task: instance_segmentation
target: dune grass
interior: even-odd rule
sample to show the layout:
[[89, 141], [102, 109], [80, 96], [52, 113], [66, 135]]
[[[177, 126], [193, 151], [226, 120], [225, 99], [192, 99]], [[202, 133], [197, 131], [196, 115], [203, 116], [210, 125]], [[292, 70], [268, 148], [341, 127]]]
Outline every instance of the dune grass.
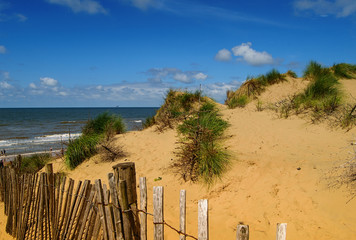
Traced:
[[181, 136], [178, 150], [176, 153], [177, 158], [173, 164], [186, 182], [190, 180], [195, 181], [200, 180], [209, 186], [214, 183], [215, 180], [220, 178], [229, 165], [229, 155], [221, 143], [224, 132], [228, 126], [228, 123], [222, 119], [216, 107], [213, 103], [205, 103], [198, 111], [185, 120], [182, 124], [178, 126], [178, 132]]
[[253, 99], [260, 95], [268, 86], [282, 82], [286, 81], [285, 74], [281, 74], [278, 70], [273, 69], [264, 75], [257, 76], [257, 78], [249, 77], [246, 80], [240, 87], [240, 88], [235, 91], [227, 91], [227, 98], [224, 103], [231, 109], [238, 107], [244, 107]]
[[332, 68], [331, 69], [334, 73], [336, 77], [340, 78], [349, 79], [356, 79], [356, 65], [344, 63], [340, 63], [338, 64], [334, 64]]
[[311, 61], [304, 71], [303, 76], [304, 78], [309, 80], [310, 82], [303, 92], [292, 97], [281, 106], [279, 110], [281, 115], [279, 116], [287, 118], [292, 114], [309, 113], [313, 122], [328, 118], [329, 115], [336, 114], [342, 104], [343, 94], [339, 87], [340, 84], [338, 78], [330, 68], [323, 67], [318, 63], [314, 61]]
[[94, 119], [88, 121], [86, 125], [84, 126], [82, 131], [82, 135], [78, 138], [69, 142], [65, 156], [65, 162], [67, 166], [71, 169], [73, 169], [83, 162], [86, 159], [92, 156], [97, 153], [98, 149], [98, 144], [102, 142], [108, 142], [115, 134], [119, 134], [125, 132], [125, 125], [121, 117], [116, 115], [111, 115], [106, 112], [99, 115]]
[[33, 154], [35, 155], [22, 157], [21, 155], [17, 156], [17, 158], [15, 161], [19, 160], [18, 158], [21, 158], [21, 164], [20, 171], [23, 173], [35, 173], [42, 169], [46, 164], [50, 162], [52, 158], [50, 154]]
[[154, 122], [158, 125], [158, 129], [161, 131], [168, 127], [171, 128], [178, 122], [182, 120], [193, 111], [196, 110], [197, 106], [201, 103], [206, 102], [208, 98], [202, 95], [200, 91], [192, 92], [184, 91], [180, 91], [171, 89], [167, 92], [164, 103], [157, 112], [154, 118]]

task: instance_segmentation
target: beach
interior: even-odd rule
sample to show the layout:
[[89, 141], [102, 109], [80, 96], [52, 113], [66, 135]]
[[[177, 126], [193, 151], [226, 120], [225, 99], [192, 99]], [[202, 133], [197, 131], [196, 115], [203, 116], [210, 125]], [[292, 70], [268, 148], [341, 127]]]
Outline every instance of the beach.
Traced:
[[[107, 183], [107, 175], [115, 164], [122, 162], [135, 162], [138, 183], [140, 177], [146, 177], [148, 190], [148, 212], [153, 213], [152, 200], [153, 186], [164, 186], [164, 220], [173, 226], [179, 228], [179, 191], [184, 188], [187, 192], [187, 233], [197, 236], [197, 204], [200, 199], [209, 199], [209, 239], [236, 239], [236, 225], [242, 223], [250, 226], [250, 239], [275, 239], [277, 223], [287, 223], [287, 240], [314, 239], [332, 240], [337, 239], [356, 239], [356, 201], [346, 186], [330, 187], [335, 179], [333, 174], [336, 169], [355, 156], [354, 142], [356, 141], [356, 129], [346, 130], [329, 126], [327, 122], [313, 124], [306, 118], [292, 116], [287, 119], [279, 118], [275, 112], [270, 110], [256, 111], [256, 102], [252, 102], [245, 108], [228, 109], [225, 105], [219, 105], [223, 118], [231, 124], [226, 133], [224, 144], [231, 156], [231, 164], [226, 173], [210, 188], [198, 182], [185, 182], [172, 169], [171, 164], [176, 157], [175, 153], [179, 137], [175, 129], [168, 129], [162, 132], [156, 130], [156, 126], [140, 131], [133, 131], [115, 136], [115, 144], [122, 147], [126, 156], [113, 162], [103, 162], [100, 155], [96, 155], [71, 171], [66, 168], [61, 157], [53, 161], [54, 171], [64, 171], [74, 181], [102, 179], [103, 183]], [[260, 96], [264, 103], [277, 101], [304, 88], [307, 84], [299, 79], [272, 86]], [[343, 85], [347, 92], [356, 95], [356, 81], [345, 81]], [[165, 239], [178, 239], [177, 233], [165, 227]], [[153, 219], [148, 216], [148, 238], [153, 240]], [[6, 221], [0, 203], [0, 225]]]

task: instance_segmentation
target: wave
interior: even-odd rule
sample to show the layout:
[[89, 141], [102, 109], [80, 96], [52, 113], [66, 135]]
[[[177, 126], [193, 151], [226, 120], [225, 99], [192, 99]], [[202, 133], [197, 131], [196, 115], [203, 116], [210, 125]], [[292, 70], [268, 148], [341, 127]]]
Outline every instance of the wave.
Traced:
[[67, 141], [70, 139], [75, 139], [81, 136], [81, 133], [75, 133], [71, 134], [65, 133], [67, 134], [60, 134], [46, 135], [27, 139], [23, 139], [15, 138], [17, 139], [0, 140], [0, 148], [9, 147], [19, 145], [39, 145], [45, 143], [54, 142]]

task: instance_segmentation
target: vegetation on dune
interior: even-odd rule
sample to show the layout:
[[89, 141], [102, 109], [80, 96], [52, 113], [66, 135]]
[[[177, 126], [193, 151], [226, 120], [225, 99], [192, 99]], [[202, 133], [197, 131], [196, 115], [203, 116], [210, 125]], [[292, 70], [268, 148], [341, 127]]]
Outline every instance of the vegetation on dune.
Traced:
[[50, 154], [35, 154], [31, 156], [27, 156], [23, 157], [20, 155], [15, 159], [15, 162], [21, 162], [20, 169], [21, 172], [24, 173], [35, 173], [42, 169], [46, 164], [52, 160], [52, 158]]
[[143, 124], [143, 128], [145, 129], [150, 127], [154, 125], [155, 125], [156, 121], [155, 123], [155, 117], [153, 116], [149, 117], [146, 118], [144, 123]]
[[340, 78], [351, 79], [356, 79], [356, 65], [344, 63], [339, 63], [341, 64], [334, 64], [332, 68], [331, 69], [334, 73], [336, 77]]
[[117, 134], [123, 133], [125, 130], [125, 126], [123, 121], [121, 117], [116, 115], [111, 115], [106, 112], [99, 115], [94, 119], [88, 121], [86, 125], [84, 126], [82, 131], [82, 135], [78, 138], [69, 142], [65, 156], [65, 162], [68, 167], [72, 169], [76, 167], [80, 164], [86, 159], [91, 157], [99, 151], [107, 154], [105, 158], [113, 160], [117, 157], [123, 155], [122, 150], [113, 146], [112, 141], [113, 137]]
[[204, 103], [199, 109], [199, 110], [193, 113], [178, 126], [178, 132], [181, 137], [179, 146], [176, 153], [177, 158], [174, 162], [173, 165], [177, 170], [185, 181], [195, 181], [200, 180], [207, 185], [211, 185], [216, 179], [220, 178], [229, 165], [229, 155], [221, 143], [225, 130], [228, 126], [228, 123], [222, 119], [214, 103]]
[[355, 65], [347, 64], [345, 63], [337, 64], [330, 68], [323, 67], [318, 63], [314, 61], [311, 61], [304, 71], [303, 77], [311, 82], [309, 83], [303, 92], [292, 97], [283, 102], [279, 108], [280, 116], [286, 118], [293, 114], [300, 114], [302, 113], [310, 115], [313, 122], [319, 121], [323, 119], [327, 119], [331, 120], [332, 124], [340, 126], [344, 128], [350, 128], [356, 125], [356, 117], [354, 113], [356, 105], [343, 102], [343, 93], [339, 87], [339, 78], [351, 78], [356, 77], [356, 69]]
[[199, 108], [200, 104], [204, 103], [209, 101], [207, 97], [203, 96], [200, 91], [192, 92], [185, 91], [183, 92], [170, 89], [167, 93], [164, 103], [157, 112], [155, 116], [153, 121], [158, 125], [158, 130], [163, 131], [166, 127], [172, 128], [179, 122], [183, 120], [188, 115], [192, 112]]
[[282, 82], [287, 81], [285, 76], [297, 76], [294, 72], [288, 70], [288, 74], [281, 74], [277, 69], [273, 69], [264, 75], [261, 75], [256, 78], [248, 77], [246, 81], [242, 84], [238, 90], [234, 91], [227, 91], [227, 98], [224, 103], [231, 109], [238, 107], [244, 107], [253, 99], [260, 95], [268, 86]]

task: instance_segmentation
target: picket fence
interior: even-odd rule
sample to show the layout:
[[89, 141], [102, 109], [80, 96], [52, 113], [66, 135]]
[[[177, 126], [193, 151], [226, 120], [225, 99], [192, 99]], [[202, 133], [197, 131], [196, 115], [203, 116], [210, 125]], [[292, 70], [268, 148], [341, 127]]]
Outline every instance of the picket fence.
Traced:
[[[11, 167], [0, 168], [0, 201], [4, 202], [4, 212], [7, 217], [6, 232], [17, 239], [47, 239], [52, 240], [65, 239], [142, 240], [147, 240], [147, 215], [153, 215], [154, 236], [148, 239], [164, 240], [164, 226], [168, 227], [177, 232], [180, 240], [192, 239], [201, 240], [209, 240], [208, 211], [208, 199], [198, 201], [198, 237], [193, 236], [186, 233], [186, 190], [180, 190], [180, 226], [176, 228], [172, 226], [164, 220], [163, 203], [164, 190], [162, 186], [155, 186], [153, 192], [153, 214], [147, 212], [147, 189], [145, 176], [139, 179], [140, 197], [140, 207], [137, 203], [135, 163], [128, 162], [118, 164], [113, 167], [115, 173], [108, 173], [109, 188], [98, 179], [93, 185], [89, 180], [78, 181], [75, 188], [74, 180], [53, 172], [52, 164], [46, 165], [46, 172], [37, 174], [20, 174], [17, 167]], [[236, 240], [249, 240], [249, 225], [237, 225], [236, 234]], [[286, 223], [279, 223], [277, 227], [276, 240], [286, 240]]]

